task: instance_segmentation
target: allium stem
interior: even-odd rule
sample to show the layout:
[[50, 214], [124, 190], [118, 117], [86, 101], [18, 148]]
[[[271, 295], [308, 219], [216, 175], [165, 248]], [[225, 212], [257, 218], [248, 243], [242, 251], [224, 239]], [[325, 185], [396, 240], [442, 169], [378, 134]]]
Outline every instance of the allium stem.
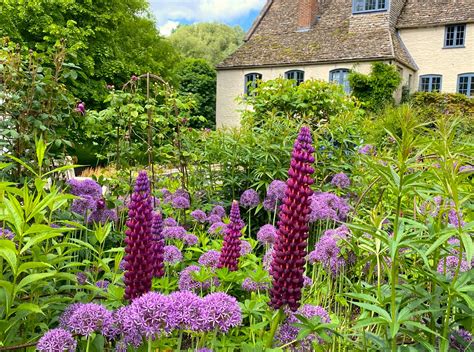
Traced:
[[283, 309], [284, 308], [280, 308], [274, 315], [272, 320], [268, 337], [266, 345], [267, 348], [272, 348], [274, 340], [275, 335], [279, 325], [283, 320], [285, 316]]

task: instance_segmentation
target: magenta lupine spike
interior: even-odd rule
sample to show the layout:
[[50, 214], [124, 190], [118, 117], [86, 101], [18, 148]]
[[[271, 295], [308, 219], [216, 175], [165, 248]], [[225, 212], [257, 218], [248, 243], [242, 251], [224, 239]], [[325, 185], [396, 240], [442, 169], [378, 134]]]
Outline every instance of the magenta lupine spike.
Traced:
[[126, 237], [125, 241], [126, 245], [125, 249], [126, 255], [125, 257], [126, 265], [124, 277], [125, 287], [125, 299], [132, 300], [151, 290], [153, 271], [153, 241], [152, 228], [153, 214], [152, 199], [150, 193], [150, 185], [146, 171], [141, 171], [136, 180], [134, 191], [131, 197], [127, 223]]
[[219, 260], [218, 268], [226, 267], [231, 271], [236, 271], [238, 268], [238, 262], [240, 257], [241, 241], [240, 239], [241, 235], [241, 231], [244, 225], [243, 221], [240, 219], [240, 214], [239, 204], [235, 199], [232, 204], [230, 215], [230, 223], [226, 226], [223, 245]]
[[314, 163], [312, 139], [309, 127], [302, 127], [294, 146], [290, 168], [288, 172], [287, 188], [279, 214], [278, 228], [275, 245], [274, 245], [270, 272], [273, 278], [270, 293], [271, 301], [270, 306], [277, 310], [286, 304], [293, 311], [297, 310], [300, 304], [301, 292], [304, 281], [304, 269], [309, 228], [308, 224], [312, 192], [310, 185], [314, 182], [311, 176], [315, 171], [310, 164]]
[[163, 231], [163, 222], [162, 215], [157, 212], [153, 214], [152, 230], [153, 240], [153, 276], [158, 278], [164, 276], [164, 247], [165, 243], [162, 231]]

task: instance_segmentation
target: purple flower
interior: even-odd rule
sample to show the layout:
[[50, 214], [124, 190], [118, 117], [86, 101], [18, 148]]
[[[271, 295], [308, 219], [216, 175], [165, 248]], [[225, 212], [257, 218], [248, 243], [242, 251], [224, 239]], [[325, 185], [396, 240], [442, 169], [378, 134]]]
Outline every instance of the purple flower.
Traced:
[[202, 318], [202, 326], [204, 331], [218, 331], [226, 333], [231, 328], [241, 325], [242, 321], [242, 317], [239, 304], [235, 297], [234, 297], [222, 292], [217, 292], [208, 295], [203, 298], [203, 310], [206, 314]]
[[311, 286], [313, 284], [313, 280], [309, 277], [305, 275], [304, 278], [303, 287]]
[[462, 212], [460, 211], [458, 212], [453, 208], [449, 210], [448, 216], [449, 224], [455, 227], [459, 227], [459, 226], [463, 227], [465, 224], [464, 220], [463, 222]]
[[249, 292], [265, 291], [269, 289], [270, 285], [266, 282], [257, 282], [250, 278], [245, 278], [242, 284], [242, 289]]
[[440, 209], [442, 201], [442, 197], [440, 196], [437, 196], [433, 197], [432, 201], [426, 201], [422, 203], [419, 210], [421, 215], [429, 215], [434, 218], [435, 217], [439, 214]]
[[61, 328], [69, 330], [69, 321], [73, 314], [76, 309], [83, 305], [83, 303], [75, 303], [66, 307], [66, 308], [59, 318], [59, 325]]
[[263, 266], [265, 270], [269, 271], [270, 274], [271, 272], [271, 263], [273, 260], [273, 248], [270, 248], [265, 254], [262, 261]]
[[325, 231], [324, 235], [320, 239], [315, 246], [315, 250], [310, 253], [308, 257], [309, 263], [313, 264], [317, 262], [320, 262], [326, 270], [334, 275], [338, 274], [347, 262], [341, 253], [341, 249], [338, 243], [340, 241], [347, 238], [349, 231], [344, 225], [336, 229]]
[[2, 228], [0, 228], [0, 239], [2, 239], [13, 240], [15, 236], [13, 232], [8, 229]]
[[118, 217], [116, 211], [111, 209], [104, 208], [100, 209], [98, 207], [98, 209], [92, 212], [89, 216], [87, 220], [88, 223], [97, 223], [104, 224], [109, 221], [116, 222], [118, 221]]
[[124, 271], [126, 270], [126, 260], [124, 259], [123, 258], [119, 264], [119, 270]]
[[211, 211], [209, 215], [209, 216], [214, 215], [216, 215], [220, 217], [221, 220], [224, 216], [225, 218], [226, 213], [225, 208], [220, 205], [216, 205]]
[[259, 203], [260, 202], [259, 195], [256, 191], [252, 189], [248, 189], [242, 193], [240, 200], [240, 205], [243, 207], [248, 208], [252, 208], [256, 207]]
[[271, 224], [267, 224], [263, 226], [262, 226], [257, 233], [257, 240], [262, 244], [267, 245], [271, 245], [275, 242], [276, 238], [277, 232], [276, 228], [272, 225]]
[[173, 265], [178, 263], [182, 261], [183, 257], [183, 256], [181, 252], [176, 246], [172, 245], [169, 245], [164, 247], [164, 262], [170, 265]]
[[244, 225], [240, 217], [240, 211], [238, 202], [234, 200], [232, 204], [230, 215], [230, 222], [225, 231], [223, 247], [222, 248], [218, 266], [220, 268], [227, 268], [231, 271], [236, 271], [238, 268], [238, 262], [241, 255], [241, 231]]
[[70, 193], [77, 196], [90, 196], [95, 199], [98, 199], [102, 197], [102, 189], [100, 185], [96, 181], [89, 179], [80, 180], [76, 178], [68, 180], [68, 183], [71, 189]]
[[306, 254], [307, 240], [309, 233], [309, 228], [308, 224], [312, 191], [310, 187], [314, 182], [311, 176], [315, 171], [311, 166], [314, 162], [311, 132], [308, 127], [302, 127], [294, 145], [285, 195], [279, 214], [277, 238], [275, 243], [270, 273], [273, 278], [272, 287], [270, 291], [271, 305], [275, 310], [286, 304], [293, 312], [299, 307], [304, 279], [303, 277]]
[[217, 268], [218, 262], [219, 262], [220, 252], [215, 250], [209, 250], [201, 255], [198, 261], [199, 264], [210, 268]]
[[81, 285], [85, 285], [87, 280], [87, 275], [83, 272], [78, 272], [76, 275], [76, 279], [78, 284]]
[[150, 189], [150, 185], [146, 171], [141, 171], [137, 178], [134, 190], [129, 207], [125, 243], [126, 243], [125, 251], [127, 254], [124, 258], [126, 262], [126, 271], [124, 275], [125, 289], [125, 299], [131, 300], [142, 295], [150, 290], [154, 272], [153, 237], [152, 233], [153, 217], [153, 210], [151, 202]]
[[188, 198], [182, 197], [174, 197], [172, 201], [172, 204], [173, 208], [178, 209], [188, 209], [190, 206], [190, 202]]
[[[458, 256], [450, 255], [452, 256], [448, 256], [445, 258], [440, 260], [438, 264], [437, 271], [441, 274], [445, 275], [449, 278], [452, 278], [454, 275], [456, 270], [459, 263], [459, 258]], [[460, 264], [460, 268], [459, 271], [461, 272], [465, 272], [470, 270], [471, 268], [471, 263], [470, 263], [464, 259], [462, 259]]]
[[187, 234], [187, 232], [185, 228], [181, 226], [170, 226], [164, 228], [162, 234], [163, 232], [163, 237], [166, 239], [172, 239], [183, 240]]
[[369, 144], [367, 144], [363, 146], [358, 150], [359, 154], [366, 155], [375, 155], [376, 153], [376, 151], [374, 146]]
[[223, 233], [226, 229], [228, 225], [222, 222], [216, 222], [211, 225], [208, 230], [208, 233], [214, 235], [219, 235]]
[[71, 333], [61, 328], [58, 328], [47, 331], [39, 341], [36, 347], [39, 352], [59, 352], [68, 351], [72, 352], [76, 350], [77, 343], [74, 339]]
[[181, 271], [179, 280], [178, 284], [180, 291], [189, 291], [206, 290], [213, 286], [219, 286], [219, 281], [215, 278], [207, 280], [203, 282], [199, 282], [193, 277], [193, 273], [199, 272], [201, 270], [200, 266], [192, 265]]
[[197, 350], [195, 351], [197, 352], [213, 352], [213, 350], [208, 348], [201, 348]]
[[170, 203], [172, 200], [172, 194], [168, 189], [164, 188], [160, 190], [160, 191], [162, 195], [164, 203]]
[[203, 299], [194, 293], [189, 291], [178, 291], [173, 293], [169, 296], [170, 300], [170, 308], [167, 323], [170, 329], [176, 329], [198, 331], [200, 330], [202, 325], [201, 322], [206, 313], [203, 309]]
[[163, 220], [163, 225], [166, 227], [171, 227], [178, 226], [178, 225], [177, 221], [173, 218], [171, 217], [169, 217]]
[[107, 291], [108, 287], [110, 283], [109, 281], [105, 280], [100, 280], [96, 282], [96, 287], [97, 287], [104, 290], [105, 291]]
[[153, 242], [152, 246], [153, 258], [153, 276], [158, 278], [164, 276], [164, 247], [165, 243], [163, 233], [163, 226], [162, 215], [159, 213], [153, 213], [152, 230]]
[[147, 339], [151, 338], [153, 340], [166, 333], [168, 326], [168, 317], [170, 310], [170, 305], [171, 301], [169, 297], [156, 292], [149, 292], [135, 299], [131, 304], [129, 313], [130, 313], [132, 320], [141, 336]]
[[209, 224], [220, 223], [222, 223], [222, 217], [216, 214], [212, 214], [208, 216], [206, 220]]
[[334, 175], [331, 181], [331, 184], [336, 187], [342, 189], [346, 188], [350, 186], [351, 182], [348, 176], [344, 173], [339, 173]]
[[103, 334], [110, 339], [118, 340], [120, 338], [121, 340], [117, 342], [116, 351], [122, 351], [127, 352], [127, 345], [131, 345], [137, 349], [142, 343], [142, 337], [138, 328], [133, 319], [134, 318], [131, 313], [134, 308], [131, 304], [130, 306], [123, 307], [117, 310], [112, 314], [113, 322], [107, 331]]
[[471, 173], [474, 172], [474, 166], [472, 165], [464, 165], [459, 168], [459, 172]]
[[275, 211], [275, 209], [279, 203], [284, 198], [287, 187], [286, 183], [280, 180], [275, 180], [270, 183], [268, 188], [266, 197], [263, 203], [264, 208], [268, 211]]
[[85, 104], [83, 102], [79, 102], [76, 106], [76, 109], [75, 107], [74, 111], [83, 115], [85, 115], [86, 110], [85, 108]]
[[189, 201], [190, 201], [190, 197], [189, 192], [188, 192], [184, 189], [181, 188], [181, 189], [176, 190], [174, 194], [173, 193], [173, 198], [177, 198], [181, 197], [185, 198]]
[[197, 210], [192, 211], [190, 215], [197, 221], [201, 223], [203, 223], [207, 221], [207, 216], [205, 212], [201, 210], [197, 209]]
[[241, 256], [245, 256], [251, 253], [252, 252], [252, 248], [251, 244], [247, 241], [243, 240], [241, 240], [240, 253]]
[[97, 200], [93, 197], [89, 195], [84, 195], [77, 199], [74, 199], [71, 205], [71, 211], [75, 213], [80, 215], [85, 216], [86, 213], [89, 213], [97, 210]]
[[187, 245], [189, 246], [193, 246], [197, 244], [198, 242], [198, 237], [193, 234], [185, 234], [187, 235], [183, 238], [183, 242]]
[[473, 337], [472, 339], [472, 334], [464, 329], [460, 329], [452, 331], [449, 337], [450, 341], [450, 348], [451, 348], [455, 351], [467, 352], [471, 350], [470, 348], [472, 345]]
[[332, 193], [325, 192], [323, 193], [316, 193], [312, 195], [311, 200], [311, 212], [309, 217], [309, 221], [312, 222], [319, 220], [325, 220], [344, 221], [347, 217], [350, 210], [350, 207], [344, 199], [339, 197]]
[[85, 304], [81, 304], [74, 309], [68, 321], [68, 325], [66, 328], [75, 334], [78, 334], [82, 336], [89, 336], [95, 332], [100, 334], [103, 330], [107, 330], [113, 321], [111, 312], [101, 305], [93, 303], [89, 303]]

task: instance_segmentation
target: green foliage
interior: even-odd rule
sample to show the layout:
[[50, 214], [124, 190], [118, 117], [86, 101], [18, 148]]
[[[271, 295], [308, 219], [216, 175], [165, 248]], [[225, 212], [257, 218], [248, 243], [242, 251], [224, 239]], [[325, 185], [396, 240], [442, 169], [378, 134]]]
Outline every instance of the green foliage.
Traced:
[[371, 73], [367, 75], [359, 73], [354, 71], [349, 74], [349, 80], [353, 95], [360, 101], [361, 101], [368, 110], [377, 111], [384, 108], [387, 105], [393, 103], [393, 94], [400, 84], [402, 79], [395, 66], [379, 62], [372, 64]]
[[259, 83], [250, 96], [244, 97], [244, 102], [251, 108], [243, 112], [243, 123], [250, 126], [255, 125], [259, 125], [265, 122], [269, 116], [276, 116], [300, 122], [304, 121], [314, 127], [316, 127], [320, 121], [327, 120], [332, 116], [344, 113], [358, 113], [360, 112], [355, 101], [345, 94], [342, 88], [338, 85], [318, 80], [308, 80], [297, 86], [293, 81], [281, 78], [276, 79]]
[[425, 92], [416, 92], [411, 97], [410, 102], [414, 108], [418, 109], [422, 120], [428, 121], [443, 115], [460, 116], [464, 116], [473, 122], [474, 116], [474, 100], [463, 94], [453, 93]]
[[225, 24], [213, 23], [198, 23], [190, 25], [181, 25], [170, 35], [169, 39], [173, 46], [184, 56], [190, 58], [204, 59], [214, 65], [219, 63], [236, 50], [243, 42], [245, 33], [240, 26], [231, 27]]
[[215, 127], [215, 121], [216, 92], [217, 76], [215, 69], [206, 61], [202, 59], [185, 59], [178, 65], [176, 74], [179, 84], [179, 94], [190, 94], [197, 104], [190, 113], [194, 116], [203, 116], [206, 120], [203, 122], [197, 121], [190, 126], [195, 127]]

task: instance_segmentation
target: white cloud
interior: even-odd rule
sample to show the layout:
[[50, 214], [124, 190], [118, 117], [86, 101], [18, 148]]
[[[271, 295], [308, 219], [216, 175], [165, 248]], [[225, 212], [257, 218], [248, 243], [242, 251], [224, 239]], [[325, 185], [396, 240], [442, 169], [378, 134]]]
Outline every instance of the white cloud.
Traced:
[[150, 0], [150, 3], [159, 25], [161, 25], [169, 21], [184, 20], [191, 22], [219, 21], [224, 22], [231, 21], [246, 15], [251, 11], [256, 10], [260, 10], [264, 5], [267, 0], [180, 0], [176, 1], [168, 0]]
[[164, 24], [159, 26], [159, 30], [161, 35], [165, 36], [169, 36], [173, 30], [177, 28], [180, 23], [177, 21], [173, 21], [169, 20]]

